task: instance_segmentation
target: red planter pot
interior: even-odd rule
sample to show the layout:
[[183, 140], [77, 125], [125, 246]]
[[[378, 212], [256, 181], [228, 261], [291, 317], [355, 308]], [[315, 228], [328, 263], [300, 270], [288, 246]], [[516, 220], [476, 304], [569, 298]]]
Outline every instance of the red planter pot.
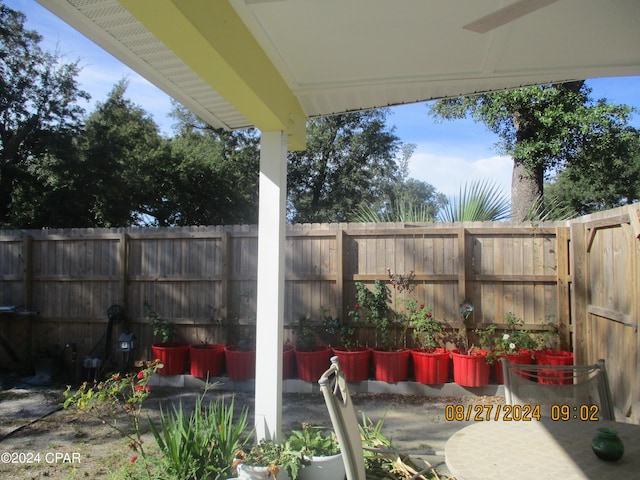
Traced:
[[345, 377], [348, 382], [355, 382], [364, 381], [369, 378], [369, 369], [371, 354], [371, 349], [366, 347], [356, 347], [351, 349], [341, 348], [333, 348], [333, 354], [338, 357], [340, 367], [344, 373]]
[[298, 372], [298, 377], [302, 380], [309, 382], [317, 382], [322, 374], [329, 368], [331, 355], [332, 353], [330, 348], [325, 346], [326, 347], [317, 347], [310, 351], [303, 351], [295, 350], [295, 355]]
[[[553, 350], [549, 349], [535, 352], [534, 357], [538, 365], [573, 365], [574, 360], [574, 356], [572, 352]], [[540, 369], [538, 382], [542, 384], [570, 384], [574, 381], [571, 372], [564, 373], [551, 370]]]
[[189, 354], [189, 345], [185, 343], [171, 342], [154, 344], [151, 347], [154, 359], [160, 360], [164, 367], [156, 371], [160, 375], [178, 375], [186, 373]]
[[373, 351], [374, 375], [376, 380], [383, 381], [389, 383], [395, 383], [408, 380], [408, 375], [409, 359], [411, 354], [410, 350], [391, 351], [374, 348]]
[[255, 378], [255, 374], [256, 354], [255, 350], [239, 350], [237, 346], [227, 346], [225, 349], [225, 356], [227, 371], [227, 376], [234, 381], [243, 381], [253, 379]]
[[443, 384], [449, 381], [449, 372], [450, 352], [442, 348], [438, 348], [433, 350], [423, 350], [415, 349], [411, 351], [411, 356], [413, 361], [414, 371], [414, 376], [416, 381], [423, 384], [432, 385]]
[[[516, 354], [507, 354], [498, 356], [494, 364], [494, 372], [497, 384], [504, 384], [504, 378], [501, 359], [503, 357], [507, 358], [507, 361], [512, 364], [516, 364], [527, 365], [533, 363], [532, 351], [524, 350]], [[523, 375], [519, 375], [525, 378], [527, 378]]]
[[486, 356], [487, 352], [480, 350], [471, 355], [456, 353], [452, 353], [454, 382], [462, 386], [473, 387], [485, 386], [489, 384], [490, 368], [486, 361]]
[[282, 379], [289, 379], [294, 377], [294, 369], [295, 349], [293, 345], [289, 344], [285, 344], [283, 347], [283, 366]]
[[210, 378], [219, 376], [223, 373], [224, 365], [225, 347], [221, 344], [202, 344], [200, 345], [191, 345], [189, 350], [190, 358], [190, 372], [192, 376], [200, 378]]

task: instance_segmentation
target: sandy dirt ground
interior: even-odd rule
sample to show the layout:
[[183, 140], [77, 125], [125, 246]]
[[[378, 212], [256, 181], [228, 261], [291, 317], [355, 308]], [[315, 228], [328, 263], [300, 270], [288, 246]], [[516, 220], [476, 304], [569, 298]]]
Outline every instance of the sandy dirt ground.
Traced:
[[[17, 384], [11, 388], [0, 391], [0, 478], [21, 480], [46, 478], [50, 479], [101, 478], [107, 479], [131, 459], [133, 452], [129, 449], [125, 440], [110, 428], [96, 420], [72, 410], [61, 409], [64, 387], [32, 387]], [[444, 417], [447, 404], [494, 404], [504, 402], [504, 397], [430, 397], [410, 395], [368, 394], [353, 394], [353, 401], [359, 419], [363, 413], [374, 422], [384, 418], [383, 432], [398, 449], [436, 465], [444, 463], [444, 446], [448, 437], [471, 422], [449, 421]], [[299, 394], [285, 393], [283, 399], [283, 432], [300, 428], [302, 422], [320, 425], [331, 425], [321, 393]], [[198, 389], [155, 388], [145, 403], [144, 415], [157, 420], [160, 406], [166, 407], [180, 401], [188, 408], [203, 391]], [[207, 398], [213, 399], [221, 395], [229, 399], [235, 395], [236, 410], [245, 405], [253, 412], [254, 397], [252, 392], [232, 392], [215, 389], [207, 392]], [[154, 442], [144, 421], [145, 443], [151, 449]], [[447, 475], [446, 466], [440, 465], [438, 471]]]

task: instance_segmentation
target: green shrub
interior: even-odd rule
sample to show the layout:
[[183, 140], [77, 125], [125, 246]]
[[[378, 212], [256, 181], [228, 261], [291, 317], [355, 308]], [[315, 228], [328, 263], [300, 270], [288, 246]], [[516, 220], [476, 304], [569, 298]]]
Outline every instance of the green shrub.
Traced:
[[301, 451], [305, 457], [318, 456], [328, 456], [338, 454], [340, 450], [337, 440], [333, 433], [327, 433], [323, 427], [319, 426], [312, 426], [303, 422], [301, 430], [293, 430], [288, 437], [287, 441], [291, 449]]
[[253, 433], [247, 434], [248, 409], [244, 406], [237, 421], [234, 421], [234, 398], [228, 406], [223, 399], [217, 399], [206, 407], [202, 405], [204, 395], [197, 397], [194, 411], [188, 415], [181, 403], [171, 411], [160, 411], [160, 429], [149, 419], [150, 428], [162, 454], [160, 462], [167, 477], [183, 480], [207, 478], [224, 479], [229, 477], [236, 452], [245, 447]]

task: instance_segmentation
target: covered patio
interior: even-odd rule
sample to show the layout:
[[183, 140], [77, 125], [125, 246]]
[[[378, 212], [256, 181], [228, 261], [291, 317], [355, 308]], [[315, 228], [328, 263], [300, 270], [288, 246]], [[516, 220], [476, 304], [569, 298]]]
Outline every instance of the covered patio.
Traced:
[[312, 0], [38, 0], [39, 2], [216, 128], [237, 129], [253, 126], [261, 130], [260, 193], [257, 302], [255, 424], [258, 438], [279, 438], [282, 427], [282, 365], [284, 282], [284, 246], [287, 150], [305, 149], [305, 121], [311, 117], [532, 85], [611, 76], [640, 75], [640, 3], [634, 0], [459, 0], [444, 2], [437, 0]]

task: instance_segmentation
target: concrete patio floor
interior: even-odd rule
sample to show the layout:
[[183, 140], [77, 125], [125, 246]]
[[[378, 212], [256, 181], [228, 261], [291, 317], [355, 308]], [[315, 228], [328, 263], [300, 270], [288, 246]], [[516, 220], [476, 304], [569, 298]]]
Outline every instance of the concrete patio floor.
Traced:
[[[434, 386], [423, 385], [415, 382], [400, 382], [396, 384], [368, 380], [349, 384], [353, 402], [359, 420], [363, 414], [374, 423], [384, 418], [383, 434], [390, 439], [397, 449], [419, 459], [423, 459], [433, 466], [438, 465], [437, 473], [448, 474], [444, 461], [444, 446], [451, 435], [473, 422], [448, 420], [446, 414], [447, 405], [480, 405], [504, 403], [504, 386], [491, 384], [484, 387], [468, 388], [452, 383]], [[331, 426], [330, 418], [318, 385], [291, 378], [283, 382], [283, 431], [299, 429], [302, 423]], [[179, 398], [195, 397], [204, 387], [205, 381], [186, 375], [166, 377], [156, 375], [150, 384], [162, 390], [167, 399], [172, 397], [174, 402]], [[211, 383], [217, 383], [210, 395], [235, 395], [237, 405], [248, 405], [251, 411], [254, 404], [253, 381], [234, 382], [225, 377], [211, 379]]]

